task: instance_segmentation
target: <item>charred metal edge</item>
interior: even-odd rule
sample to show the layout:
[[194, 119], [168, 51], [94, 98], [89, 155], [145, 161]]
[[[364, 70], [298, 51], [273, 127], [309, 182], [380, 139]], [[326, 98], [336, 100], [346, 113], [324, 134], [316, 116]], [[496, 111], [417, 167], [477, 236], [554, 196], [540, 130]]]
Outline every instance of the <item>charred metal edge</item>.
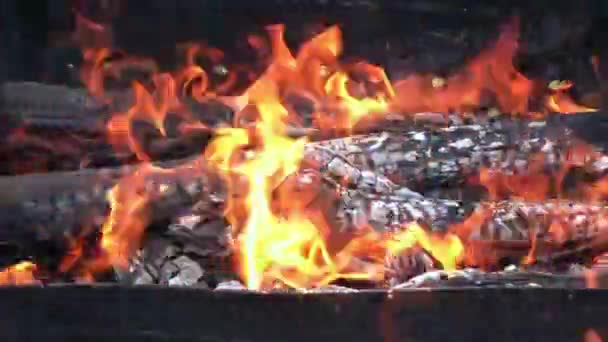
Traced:
[[578, 341], [590, 328], [600, 335], [608, 333], [608, 291], [604, 290], [461, 288], [436, 290], [364, 291], [352, 293], [296, 294], [266, 294], [251, 292], [216, 292], [191, 288], [141, 287], [124, 287], [109, 285], [76, 286], [8, 287], [0, 289], [0, 297], [4, 310], [0, 310], [0, 335], [4, 341], [28, 341], [41, 338], [45, 341], [247, 341], [440, 341], [452, 340], [475, 341]]

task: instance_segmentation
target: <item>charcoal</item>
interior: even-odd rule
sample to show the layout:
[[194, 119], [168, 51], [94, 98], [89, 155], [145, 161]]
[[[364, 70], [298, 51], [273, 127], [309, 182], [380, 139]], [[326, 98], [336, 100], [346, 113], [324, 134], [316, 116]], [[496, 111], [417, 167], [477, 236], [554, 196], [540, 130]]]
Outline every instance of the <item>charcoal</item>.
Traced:
[[445, 271], [441, 270], [437, 270], [435, 271], [427, 272], [412, 278], [406, 282], [393, 287], [393, 289], [400, 289], [411, 288], [426, 287], [430, 284], [438, 283], [440, 280], [449, 278], [449, 273]]
[[[460, 230], [463, 226], [458, 225], [446, 228], [445, 226], [431, 227], [437, 231], [450, 231], [460, 235], [467, 251], [461, 265], [480, 267], [488, 270], [497, 269], [508, 263], [515, 263], [521, 266], [523, 262], [549, 270], [560, 271], [565, 263], [570, 266], [573, 260], [590, 263], [593, 258], [603, 254], [606, 247], [606, 237], [608, 233], [608, 211], [604, 206], [562, 200], [544, 202], [510, 201], [490, 202], [482, 204], [473, 215], [482, 217], [477, 223], [470, 222], [464, 225], [467, 229]], [[385, 264], [387, 280], [392, 283], [413, 277], [438, 267], [430, 257], [416, 247], [396, 255], [388, 255]], [[396, 231], [407, 229], [407, 224], [413, 220], [407, 216], [404, 220], [378, 225]], [[429, 273], [429, 277], [444, 273]], [[426, 277], [415, 281], [425, 281]]]
[[157, 284], [167, 279], [167, 274], [162, 272], [169, 260], [177, 257], [181, 251], [177, 246], [171, 244], [169, 240], [158, 237], [151, 237], [146, 240], [142, 249], [132, 258], [130, 266], [127, 272], [119, 269], [115, 269], [122, 281], [127, 283], [139, 285], [148, 284]]
[[33, 82], [9, 82], [3, 84], [0, 90], [2, 98], [2, 102], [3, 110], [8, 113], [32, 114], [53, 113], [60, 115], [69, 116], [78, 113], [84, 114], [93, 111], [102, 109], [103, 105], [88, 95], [86, 89], [76, 89], [55, 85], [49, 85]]
[[166, 235], [182, 245], [185, 253], [197, 255], [201, 257], [215, 256], [216, 257], [224, 257], [230, 255], [231, 251], [230, 247], [231, 239], [230, 231], [231, 227], [222, 220], [215, 220], [206, 222], [199, 222], [191, 227], [181, 224], [171, 224]]
[[327, 179], [332, 180], [336, 183], [363, 191], [370, 191], [378, 193], [388, 193], [393, 191], [396, 187], [394, 183], [385, 177], [377, 175], [377, 174], [368, 170], [363, 170], [354, 165], [345, 158], [331, 149], [309, 143], [305, 150], [305, 163], [311, 163], [320, 170], [321, 174], [325, 175]]
[[143, 247], [131, 260], [130, 266], [127, 271], [116, 269], [122, 282], [134, 285], [157, 284], [171, 286], [186, 286], [209, 287], [203, 279], [205, 272], [201, 264], [187, 255], [179, 245], [167, 238], [157, 236], [146, 240]]
[[204, 274], [204, 272], [200, 265], [185, 255], [182, 255], [164, 264], [161, 270], [163, 275], [162, 279], [166, 279], [168, 286], [193, 286], [199, 283]]
[[[608, 231], [608, 209], [604, 206], [562, 200], [560, 201], [547, 201], [542, 203], [521, 201], [503, 201], [495, 203], [487, 208], [492, 211], [489, 219], [482, 224], [479, 228], [474, 230], [468, 238], [472, 240], [482, 239], [487, 240], [525, 240], [533, 236], [540, 239], [545, 239], [563, 243], [570, 241], [583, 241]], [[559, 224], [564, 228], [564, 232], [551, 230], [551, 224]]]

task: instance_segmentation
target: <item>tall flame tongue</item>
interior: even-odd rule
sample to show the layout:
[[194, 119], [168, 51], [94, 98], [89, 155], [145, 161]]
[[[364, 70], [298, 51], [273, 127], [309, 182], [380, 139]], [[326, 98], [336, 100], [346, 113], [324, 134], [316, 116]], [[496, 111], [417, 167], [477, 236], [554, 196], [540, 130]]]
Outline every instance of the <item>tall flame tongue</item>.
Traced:
[[323, 53], [331, 60], [340, 50], [337, 28], [331, 29], [311, 40], [302, 50], [297, 59], [293, 58], [282, 40], [283, 31], [282, 26], [274, 26], [269, 29], [273, 42], [274, 61], [261, 78], [253, 84], [247, 92], [250, 102], [256, 106], [259, 112], [259, 121], [249, 129], [237, 128], [219, 130], [217, 138], [210, 143], [205, 153], [208, 160], [218, 165], [226, 174], [230, 192], [226, 215], [239, 234], [237, 242], [241, 272], [248, 288], [260, 289], [268, 278], [279, 279], [290, 286], [299, 288], [317, 284], [323, 284], [339, 277], [357, 277], [361, 274], [340, 274], [340, 269], [329, 256], [321, 231], [310, 221], [302, 210], [283, 204], [284, 212], [276, 213], [272, 206], [272, 192], [291, 174], [296, 172], [303, 157], [303, 149], [306, 139], [291, 139], [285, 136], [287, 109], [279, 102], [279, 87], [287, 80], [314, 92], [323, 90], [317, 80], [304, 78], [310, 69], [319, 70], [320, 64], [311, 60]]

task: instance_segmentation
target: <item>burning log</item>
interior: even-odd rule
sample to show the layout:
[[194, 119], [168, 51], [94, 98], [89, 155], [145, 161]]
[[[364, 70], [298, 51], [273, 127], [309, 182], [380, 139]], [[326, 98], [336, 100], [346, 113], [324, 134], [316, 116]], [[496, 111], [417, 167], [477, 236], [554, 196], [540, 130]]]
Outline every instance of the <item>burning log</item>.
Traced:
[[589, 262], [594, 257], [602, 254], [607, 246], [606, 239], [608, 228], [608, 210], [605, 206], [559, 200], [540, 203], [521, 201], [504, 201], [482, 205], [469, 219], [456, 229], [467, 245], [466, 265], [494, 268], [514, 263], [558, 264], [573, 258], [577, 260]]
[[[507, 201], [484, 204], [461, 224], [450, 228], [460, 236], [465, 246], [460, 262], [464, 266], [481, 268], [485, 270], [497, 270], [513, 264], [518, 265], [539, 267], [544, 270], [559, 270], [572, 263], [591, 264], [593, 259], [603, 254], [608, 247], [608, 211], [604, 206], [562, 201], [550, 201], [543, 203]], [[396, 255], [388, 254], [385, 262], [387, 281], [393, 285], [402, 283], [415, 276], [440, 269], [441, 265], [432, 258], [432, 251], [425, 251], [418, 246]], [[448, 274], [437, 271], [405, 283], [405, 287], [423, 286], [429, 281], [447, 284]], [[514, 280], [507, 277], [503, 281], [508, 282]], [[524, 273], [523, 278], [532, 281]]]
[[[473, 124], [458, 124], [440, 128], [414, 128], [396, 133], [386, 132], [348, 137], [311, 143], [309, 149], [325, 148], [339, 154], [361, 172], [365, 170], [371, 170], [392, 180], [395, 184], [408, 186], [414, 190], [424, 193], [442, 186], [462, 186], [469, 176], [477, 176], [482, 167], [494, 168], [514, 173], [525, 173], [535, 155], [544, 154], [542, 170], [558, 170], [570, 160], [569, 149], [581, 141], [578, 137], [583, 126], [591, 126], [602, 123], [604, 119], [600, 113], [591, 114], [563, 115], [550, 116], [545, 119], [533, 120], [505, 117], [478, 120]], [[604, 149], [601, 135], [591, 136], [587, 133], [583, 138], [593, 144], [597, 144], [599, 149]], [[598, 164], [590, 166], [597, 172], [603, 173], [604, 169]]]

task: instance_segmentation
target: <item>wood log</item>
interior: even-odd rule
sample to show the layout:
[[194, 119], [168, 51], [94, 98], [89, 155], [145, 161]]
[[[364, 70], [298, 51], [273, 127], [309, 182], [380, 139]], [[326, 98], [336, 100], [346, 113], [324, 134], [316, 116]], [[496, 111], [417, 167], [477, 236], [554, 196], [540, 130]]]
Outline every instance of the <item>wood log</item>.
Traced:
[[107, 214], [110, 204], [109, 191], [121, 180], [137, 172], [144, 173], [142, 182], [134, 182], [132, 178], [122, 187], [148, 196], [152, 222], [171, 218], [178, 212], [206, 196], [219, 195], [222, 183], [216, 173], [202, 161], [194, 161], [187, 160], [162, 163], [157, 166], [164, 168], [175, 168], [170, 171], [145, 172], [143, 165], [124, 166], [116, 168], [96, 169], [88, 169], [71, 172], [26, 175], [10, 177], [0, 177], [0, 183], [5, 190], [0, 197], [0, 241], [12, 241], [27, 238], [31, 239], [33, 234], [39, 239], [52, 239], [66, 235], [75, 237], [80, 230], [101, 225]]
[[[473, 118], [473, 122], [452, 124], [445, 127], [421, 127], [411, 126], [407, 128], [395, 127], [389, 132], [374, 133], [311, 143], [307, 147], [310, 151], [321, 148], [328, 149], [340, 155], [360, 171], [373, 171], [388, 178], [398, 185], [405, 186], [422, 193], [444, 186], [459, 187], [471, 176], [478, 176], [481, 167], [499, 169], [504, 172], [525, 173], [535, 155], [544, 154], [543, 170], [557, 170], [572, 157], [568, 150], [580, 143], [591, 144], [600, 152], [608, 150], [608, 140], [596, 127], [603, 128], [606, 120], [603, 113], [592, 113], [569, 115], [554, 114], [542, 119], [522, 119], [505, 116], [494, 118], [480, 116]], [[606, 169], [600, 161], [587, 160], [591, 173], [603, 173]], [[588, 131], [584, 127], [592, 127]]]
[[[519, 201], [485, 202], [462, 223], [451, 227], [450, 231], [459, 235], [464, 246], [464, 252], [459, 266], [468, 267], [477, 267], [487, 271], [500, 271], [510, 265], [525, 265], [546, 270], [559, 270], [572, 263], [590, 266], [595, 258], [604, 254], [608, 248], [608, 207], [568, 201], [549, 201], [541, 203]], [[405, 251], [398, 255], [388, 255], [386, 259], [387, 276], [390, 282], [402, 282], [421, 273], [440, 267], [431, 259], [427, 251], [413, 249]], [[406, 223], [401, 223], [401, 227], [407, 227]]]

